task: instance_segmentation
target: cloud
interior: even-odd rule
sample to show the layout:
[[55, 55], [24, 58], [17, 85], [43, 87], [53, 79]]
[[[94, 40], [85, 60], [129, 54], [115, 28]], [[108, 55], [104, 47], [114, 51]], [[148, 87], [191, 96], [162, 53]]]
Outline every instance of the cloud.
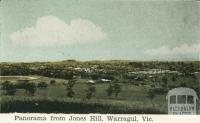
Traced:
[[16, 46], [29, 46], [33, 47], [42, 46], [58, 46], [74, 44], [90, 43], [95, 42], [102, 40], [106, 38], [106, 35], [99, 26], [88, 20], [84, 19], [77, 19], [71, 20], [71, 22], [70, 23], [66, 23], [58, 18], [54, 16], [44, 16], [40, 18], [38, 18], [38, 19], [35, 25], [35, 26], [25, 28], [20, 31], [19, 31], [12, 33], [10, 37], [13, 45]]
[[166, 55], [170, 56], [183, 55], [188, 55], [199, 54], [200, 52], [200, 43], [196, 43], [198, 44], [187, 45], [189, 44], [182, 44], [182, 45], [178, 47], [170, 48], [168, 46], [164, 46], [157, 48], [144, 51], [146, 52], [144, 53], [152, 56], [159, 56]]

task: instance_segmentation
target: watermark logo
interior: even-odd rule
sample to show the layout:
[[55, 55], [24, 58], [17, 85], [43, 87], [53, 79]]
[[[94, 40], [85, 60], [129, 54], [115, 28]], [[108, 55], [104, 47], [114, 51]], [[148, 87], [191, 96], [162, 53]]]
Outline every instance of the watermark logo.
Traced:
[[197, 105], [196, 105], [198, 97], [196, 93], [193, 89], [189, 88], [188, 88], [178, 87], [180, 88], [175, 88], [169, 91], [166, 97], [168, 101], [168, 114], [178, 114], [178, 115], [182, 114], [186, 115], [184, 114], [196, 114], [197, 110]]

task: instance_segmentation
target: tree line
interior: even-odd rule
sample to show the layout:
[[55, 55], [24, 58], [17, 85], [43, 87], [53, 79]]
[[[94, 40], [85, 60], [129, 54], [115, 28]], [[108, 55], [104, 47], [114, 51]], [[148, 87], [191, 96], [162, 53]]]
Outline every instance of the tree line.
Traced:
[[[23, 89], [25, 90], [25, 94], [29, 96], [34, 96], [37, 89], [37, 88], [44, 89], [48, 87], [49, 85], [45, 82], [40, 82], [37, 84], [34, 82], [30, 82], [29, 80], [25, 80], [23, 81], [19, 81], [17, 82], [19, 83], [15, 84], [10, 81], [6, 81], [1, 84], [1, 89], [4, 90], [4, 94], [7, 95], [12, 96], [16, 94], [17, 89]], [[110, 82], [107, 89], [105, 90], [107, 94], [108, 97], [110, 97], [114, 94], [116, 98], [118, 95], [122, 90], [122, 85], [118, 84], [119, 83], [114, 83]], [[76, 92], [74, 91], [74, 87], [76, 83], [76, 81], [74, 80], [69, 80], [65, 86], [66, 86], [66, 92], [67, 90], [66, 96], [70, 98], [73, 98]], [[87, 84], [87, 89], [85, 89], [85, 98], [87, 99], [91, 99], [94, 94], [95, 94], [96, 90], [96, 89], [95, 85], [89, 84]], [[54, 80], [49, 81], [50, 85], [53, 85], [57, 82]]]

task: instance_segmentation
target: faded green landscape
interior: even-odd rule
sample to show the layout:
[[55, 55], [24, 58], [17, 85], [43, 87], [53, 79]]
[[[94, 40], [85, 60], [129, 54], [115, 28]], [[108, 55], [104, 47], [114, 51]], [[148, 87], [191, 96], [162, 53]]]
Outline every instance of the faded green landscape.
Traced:
[[119, 60], [101, 61], [86, 61], [84, 62], [72, 60], [65, 60], [67, 61], [53, 62], [42, 62], [20, 63], [10, 63], [4, 62], [0, 63], [1, 77], [0, 76], [1, 92], [1, 112], [31, 112], [54, 113], [118, 113], [127, 114], [131, 113], [144, 114], [167, 114], [167, 104], [166, 97], [168, 90], [178, 87], [189, 87], [194, 89], [199, 97], [200, 77], [199, 61], [171, 62], [149, 61], [144, 62], [138, 61], [123, 61]]
[[[157, 1], [137, 0], [66, 0], [0, 0], [0, 106], [0, 113], [7, 113], [17, 112], [24, 113], [70, 113], [133, 114], [167, 114], [168, 112], [166, 96], [169, 90], [179, 87], [186, 87], [194, 89], [200, 98], [200, 40], [199, 30], [200, 26], [199, 19], [199, 1], [168, 1], [155, 0]], [[198, 99], [197, 106], [198, 115], [200, 114], [199, 103]]]

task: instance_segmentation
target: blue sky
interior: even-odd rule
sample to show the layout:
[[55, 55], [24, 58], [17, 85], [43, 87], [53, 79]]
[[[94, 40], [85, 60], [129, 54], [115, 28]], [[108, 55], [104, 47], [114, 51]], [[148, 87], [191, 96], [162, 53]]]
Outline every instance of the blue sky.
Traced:
[[74, 59], [81, 60], [108, 60], [112, 59], [131, 60], [199, 60], [199, 51], [200, 47], [199, 34], [199, 19], [198, 2], [181, 2], [160, 2], [156, 1], [152, 2], [127, 0], [128, 1], [112, 0], [88, 0], [80, 1], [82, 0], [71, 1], [61, 0], [57, 1], [53, 0], [19, 0], [3, 0], [1, 3], [1, 45], [0, 43], [1, 54], [0, 61], [41, 61]]

